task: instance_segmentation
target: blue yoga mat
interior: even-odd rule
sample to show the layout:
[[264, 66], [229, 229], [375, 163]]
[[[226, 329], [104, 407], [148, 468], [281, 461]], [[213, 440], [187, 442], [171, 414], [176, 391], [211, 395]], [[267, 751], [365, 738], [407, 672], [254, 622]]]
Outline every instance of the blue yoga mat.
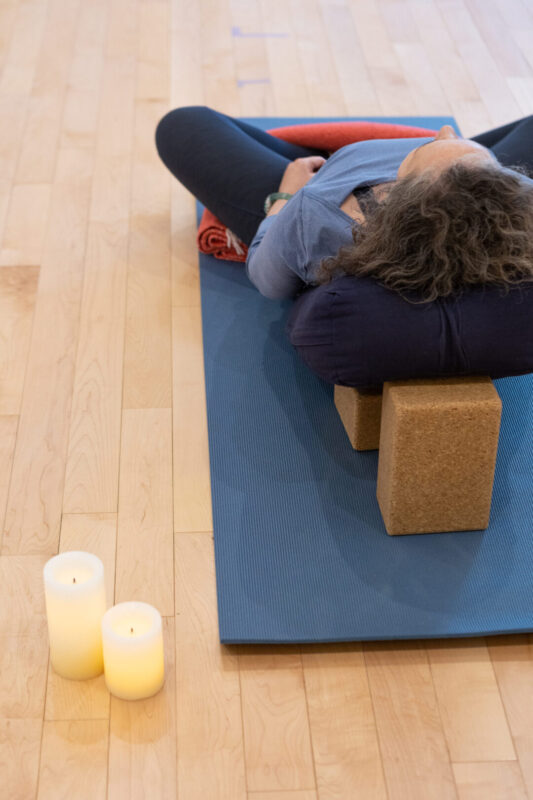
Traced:
[[[353, 452], [333, 402], [333, 388], [309, 371], [289, 342], [284, 327], [293, 301], [273, 301], [262, 297], [245, 276], [244, 265], [200, 254], [203, 333], [220, 642], [225, 643], [299, 643], [473, 636], [533, 631], [533, 375], [494, 380], [503, 405], [490, 523], [487, 530], [390, 537], [386, 532], [376, 498], [378, 451]], [[456, 122], [450, 117], [374, 117], [369, 119], [439, 128]], [[320, 119], [241, 118], [263, 129]], [[205, 208], [197, 202], [198, 222]]]

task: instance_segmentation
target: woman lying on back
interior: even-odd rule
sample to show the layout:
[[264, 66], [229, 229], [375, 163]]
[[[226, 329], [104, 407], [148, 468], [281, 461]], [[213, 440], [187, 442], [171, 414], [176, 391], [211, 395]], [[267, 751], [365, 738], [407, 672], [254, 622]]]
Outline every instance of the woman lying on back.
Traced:
[[[533, 279], [533, 115], [463, 140], [448, 124], [443, 126], [436, 137], [373, 139], [347, 145], [332, 153], [293, 145], [251, 124], [205, 106], [186, 106], [169, 111], [158, 123], [155, 139], [159, 155], [171, 172], [226, 226], [228, 235], [235, 236], [249, 247], [245, 267], [249, 279], [262, 294], [273, 299], [295, 298], [306, 286], [327, 282], [335, 275], [371, 276], [391, 290], [415, 292], [422, 302], [453, 294], [470, 285], [493, 284], [505, 287]], [[277, 190], [288, 195], [268, 206]]]
[[[383, 285], [398, 292], [415, 291], [424, 302], [457, 293], [466, 286], [476, 284], [497, 284], [503, 287], [533, 279], [533, 181], [526, 166], [503, 167], [490, 149], [472, 140], [460, 138], [449, 125], [443, 126], [435, 139], [370, 140], [353, 144], [339, 150], [327, 160], [314, 156], [289, 163], [279, 189], [293, 195], [289, 200], [277, 199], [249, 248], [246, 267], [250, 280], [265, 296], [278, 299], [295, 296], [305, 284], [324, 284], [337, 275], [373, 276]], [[366, 195], [360, 192], [359, 178], [365, 174]], [[280, 219], [269, 223], [268, 217], [278, 213]], [[346, 196], [350, 186], [358, 187]]]

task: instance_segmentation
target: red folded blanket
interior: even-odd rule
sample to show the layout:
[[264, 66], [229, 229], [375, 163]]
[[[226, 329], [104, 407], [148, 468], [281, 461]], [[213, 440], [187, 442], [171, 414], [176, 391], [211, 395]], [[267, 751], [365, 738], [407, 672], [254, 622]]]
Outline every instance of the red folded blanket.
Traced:
[[[267, 132], [287, 142], [301, 146], [326, 151], [331, 154], [341, 147], [354, 142], [373, 139], [426, 137], [436, 135], [438, 131], [394, 123], [385, 123], [365, 121], [343, 121], [337, 122], [313, 123], [294, 125], [270, 129]], [[245, 262], [249, 248], [213, 214], [208, 209], [204, 209], [197, 234], [198, 249], [203, 253], [212, 255], [219, 259]]]

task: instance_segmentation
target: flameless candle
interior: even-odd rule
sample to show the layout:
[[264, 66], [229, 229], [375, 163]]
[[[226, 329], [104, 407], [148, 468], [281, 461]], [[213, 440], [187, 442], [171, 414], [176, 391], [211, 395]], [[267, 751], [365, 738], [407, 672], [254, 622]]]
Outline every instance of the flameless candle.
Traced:
[[164, 683], [164, 656], [161, 614], [152, 606], [144, 602], [132, 601], [118, 604], [107, 611], [102, 620], [104, 663], [106, 684], [109, 691], [117, 697], [128, 700], [142, 699], [156, 694]]
[[45, 564], [43, 572], [44, 577], [46, 608], [50, 646], [50, 657], [53, 668], [61, 676], [71, 679], [85, 679], [97, 676], [103, 672], [103, 662], [101, 621], [106, 609], [103, 562], [93, 554], [79, 551], [68, 551], [53, 557]]

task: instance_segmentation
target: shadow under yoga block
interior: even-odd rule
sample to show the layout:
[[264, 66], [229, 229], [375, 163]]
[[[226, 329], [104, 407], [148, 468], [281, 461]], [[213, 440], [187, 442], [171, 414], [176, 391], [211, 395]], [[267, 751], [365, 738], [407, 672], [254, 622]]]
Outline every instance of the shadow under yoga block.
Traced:
[[501, 400], [490, 378], [481, 376], [385, 382], [383, 392], [377, 484], [377, 498], [387, 531], [390, 535], [487, 529], [489, 522], [502, 407]]

